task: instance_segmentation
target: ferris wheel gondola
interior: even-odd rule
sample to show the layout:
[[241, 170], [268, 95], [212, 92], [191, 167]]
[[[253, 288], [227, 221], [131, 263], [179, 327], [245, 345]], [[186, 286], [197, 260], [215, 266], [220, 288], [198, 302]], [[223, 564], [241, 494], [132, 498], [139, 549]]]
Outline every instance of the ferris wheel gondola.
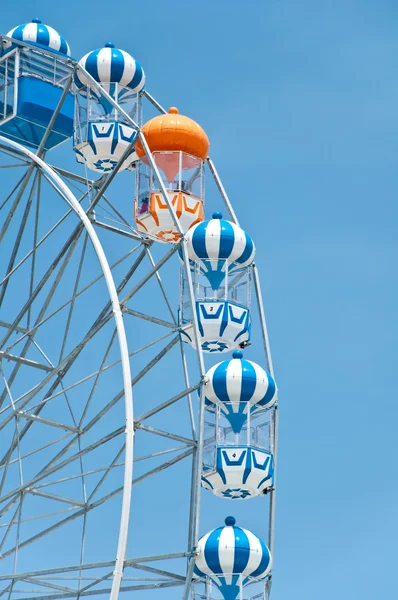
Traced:
[[[133, 146], [138, 130], [132, 127], [126, 119], [116, 111], [113, 105], [90, 85], [90, 81], [83, 71], [77, 71], [74, 82], [79, 92], [75, 96], [74, 149], [77, 161], [86, 164], [88, 168], [101, 173], [112, 171], [123, 156], [124, 159], [118, 170], [130, 168], [137, 159]], [[78, 62], [102, 88], [135, 119], [138, 120], [142, 93], [145, 83], [145, 74], [140, 64], [127, 52], [115, 48], [114, 43], [108, 42], [105, 47], [88, 53]]]

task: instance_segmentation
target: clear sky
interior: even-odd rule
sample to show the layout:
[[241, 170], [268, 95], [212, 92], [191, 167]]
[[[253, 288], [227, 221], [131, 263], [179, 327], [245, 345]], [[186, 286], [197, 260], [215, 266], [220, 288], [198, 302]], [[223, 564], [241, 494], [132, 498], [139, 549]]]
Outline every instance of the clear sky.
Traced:
[[[147, 88], [164, 106], [175, 105], [202, 124], [211, 140], [211, 152], [242, 223], [256, 242], [277, 379], [280, 390], [280, 431], [275, 576], [272, 600], [354, 600], [392, 599], [396, 597], [396, 542], [398, 530], [396, 337], [397, 333], [397, 207], [396, 203], [398, 139], [398, 3], [394, 0], [204, 0], [194, 3], [181, 0], [109, 3], [104, 0], [56, 2], [48, 0], [2, 0], [2, 33], [36, 15], [66, 36], [76, 59], [109, 40], [136, 56], [147, 73]], [[226, 505], [203, 517], [203, 531], [221, 524], [230, 507]], [[176, 590], [164, 593], [166, 598], [175, 598]]]

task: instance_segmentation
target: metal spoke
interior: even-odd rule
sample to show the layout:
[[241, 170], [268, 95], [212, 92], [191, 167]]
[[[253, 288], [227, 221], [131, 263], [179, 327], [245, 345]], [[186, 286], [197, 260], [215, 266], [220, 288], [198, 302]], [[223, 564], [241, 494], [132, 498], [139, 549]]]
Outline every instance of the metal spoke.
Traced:
[[22, 411], [17, 411], [17, 415], [22, 418], [32, 421], [42, 423], [50, 426], [55, 427], [75, 433], [79, 433], [80, 429], [77, 427], [73, 427], [64, 423], [54, 421], [35, 415]]
[[[74, 510], [74, 507], [70, 507], [65, 509], [60, 510], [36, 515], [32, 517], [28, 517], [23, 519], [21, 519], [21, 523], [25, 523], [30, 522], [41, 519], [46, 518], [57, 515], [66, 513], [71, 511]], [[15, 525], [17, 521], [16, 522], [15, 520], [10, 522], [2, 524], [0, 527], [2, 527], [9, 526], [11, 523], [11, 526]], [[3, 511], [2, 514], [6, 514], [6, 511]]]
[[144, 314], [144, 313], [127, 308], [125, 308], [124, 311], [125, 314], [128, 314], [141, 319], [145, 320], [170, 328], [174, 330], [176, 329], [176, 325], [177, 324], [168, 322], [151, 315]]
[[[34, 168], [34, 165], [31, 165], [28, 170], [17, 184], [11, 193], [11, 196], [17, 188], [18, 192], [10, 209], [9, 210], [7, 217], [0, 232], [0, 244], [4, 237], [13, 218], [28, 184]], [[8, 198], [1, 207], [1, 209], [8, 200]]]
[[53, 368], [48, 366], [19, 356], [15, 356], [6, 352], [0, 351], [0, 359], [2, 358], [25, 365], [49, 372], [53, 372]]
[[[61, 463], [54, 466], [42, 469], [33, 479], [18, 487], [14, 490], [2, 496], [2, 501], [5, 501], [33, 486], [35, 484], [44, 478], [61, 469], [73, 462], [77, 460], [82, 456], [94, 450], [101, 445], [106, 443], [124, 432], [124, 428], [119, 428], [88, 446], [84, 449], [76, 453]], [[51, 461], [52, 464], [55, 461]]]
[[[25, 229], [27, 223], [36, 189], [38, 184], [39, 173], [40, 172], [36, 171], [26, 205], [23, 214], [17, 234], [11, 254], [7, 268], [7, 275], [9, 274], [13, 267], [20, 245], [22, 237], [24, 233]], [[8, 284], [8, 280], [4, 282], [0, 291], [0, 307], [2, 305], [7, 288]]]
[[70, 499], [55, 495], [55, 494], [39, 491], [35, 489], [29, 489], [28, 492], [29, 493], [36, 496], [39, 496], [59, 502], [63, 503], [70, 504], [75, 507], [81, 507], [81, 508], [85, 507], [86, 503], [75, 500]]
[[[15, 192], [22, 183], [25, 178], [25, 173], [17, 182], [5, 199], [1, 205], [0, 203], [0, 211], [2, 210], [11, 198]], [[13, 207], [10, 211], [9, 217], [12, 218], [14, 211], [15, 213], [16, 206], [13, 205]], [[5, 231], [1, 233], [0, 240], [1, 242], [1, 239], [4, 235]]]
[[25, 162], [21, 162], [21, 163], [10, 164], [4, 165], [0, 165], [0, 168], [12, 168], [24, 166], [28, 166], [29, 163]]
[[154, 408], [148, 411], [139, 417], [135, 421], [135, 425], [137, 426], [144, 420], [152, 416], [162, 410], [173, 404], [177, 401], [184, 397], [189, 396], [192, 392], [196, 390], [200, 387], [201, 383], [195, 385], [188, 388], [182, 392], [174, 396], [168, 400]]
[[[25, 582], [33, 583], [38, 586], [55, 589], [60, 591], [69, 592], [74, 592], [73, 588], [58, 585], [53, 583], [36, 578], [30, 578], [28, 577], [23, 580]], [[36, 590], [36, 594], [37, 592], [39, 590]], [[25, 593], [23, 592], [21, 591], [21, 593]]]
[[175, 434], [171, 432], [159, 430], [155, 428], [139, 423], [136, 423], [136, 428], [146, 432], [152, 433], [166, 438], [175, 440], [188, 445], [196, 446], [197, 442], [188, 438], [181, 436]]
[[[121, 487], [116, 489], [94, 502], [44, 530], [28, 539], [18, 543], [16, 547], [10, 549], [3, 553], [3, 557], [6, 557], [15, 553], [16, 548], [22, 548], [27, 546], [62, 526], [81, 516], [86, 512], [91, 511], [104, 503], [113, 497], [119, 494], [123, 491], [123, 487]], [[192, 448], [183, 453], [158, 466], [133, 480], [131, 486], [135, 485], [145, 479], [173, 465], [187, 457], [192, 453]], [[78, 567], [82, 568], [82, 564]]]
[[163, 575], [170, 578], [176, 579], [185, 583], [185, 577], [182, 576], [165, 570], [152, 567], [138, 563], [136, 563], [134, 568], [141, 570], [149, 572], [160, 575]]
[[[49, 293], [40, 311], [37, 321], [40, 321], [43, 317], [52, 298], [63, 276], [69, 261], [76, 247], [77, 242], [77, 238], [75, 238], [68, 249], [64, 246], [66, 255], [58, 273], [52, 285]], [[0, 343], [0, 346], [3, 346], [11, 336], [14, 326], [18, 324], [34, 301], [37, 296], [55, 268], [54, 261], [52, 265], [47, 271], [45, 275], [37, 286], [34, 292], [24, 306], [20, 311], [13, 324], [6, 335]], [[28, 339], [21, 353], [22, 357], [25, 355], [31, 343], [31, 339]], [[14, 370], [13, 374], [10, 379], [12, 383], [18, 371], [18, 365]], [[1, 406], [4, 394], [0, 398], [0, 406]], [[61, 259], [63, 255], [58, 259], [61, 260]]]
[[[156, 278], [158, 282], [161, 291], [167, 306], [171, 317], [174, 324], [177, 326], [177, 321], [175, 317], [175, 312], [173, 309], [171, 301], [169, 299], [160, 275], [159, 271], [157, 269], [156, 274]], [[149, 249], [149, 247], [146, 251], [151, 264], [154, 269], [155, 266], [155, 262]]]
[[[74, 597], [78, 595], [82, 597], [96, 595], [107, 595], [111, 592], [111, 588], [104, 588], [100, 589], [76, 592], [70, 593], [46, 595], [22, 597], [20, 600], [55, 600]], [[168, 582], [163, 582], [131, 586], [121, 586], [119, 591], [124, 592], [143, 591], [141, 590], [173, 587], [182, 585], [182, 583], [178, 581], [172, 581]]]
[[[34, 574], [39, 577], [82, 570], [96, 569], [113, 567], [115, 560], [111, 561], [105, 561], [89, 563], [82, 565], [72, 565], [55, 568], [44, 569], [36, 570], [35, 572], [29, 571], [22, 572], [15, 575], [15, 580], [19, 581], [31, 576]], [[137, 557], [132, 559], [125, 559], [125, 567], [135, 567], [136, 564], [184, 558], [188, 558], [192, 556], [193, 552], [179, 552], [175, 553], [157, 555]], [[9, 574], [0, 574], [0, 582], [9, 579]]]
[[[29, 292], [30, 296], [33, 292], [34, 283], [35, 277], [36, 255], [37, 250], [38, 230], [39, 223], [40, 207], [41, 185], [41, 176], [39, 171], [38, 173], [38, 181], [36, 199], [36, 206], [35, 219], [33, 239], [33, 249], [31, 265], [31, 270]], [[31, 316], [31, 309], [28, 313], [27, 323], [27, 327], [30, 328]]]
[[[71, 433], [68, 433], [40, 447], [29, 452], [22, 456], [22, 460], [27, 458], [43, 450], [48, 448], [53, 445], [65, 439], [66, 438], [70, 437]], [[4, 464], [0, 466], [0, 470], [4, 469], [5, 465]], [[16, 459], [12, 461], [11, 460], [9, 464], [13, 464], [14, 463]]]
[[89, 234], [85, 233], [80, 257], [74, 286], [72, 294], [71, 302], [69, 308], [68, 315], [63, 337], [59, 358], [59, 362], [61, 362], [64, 356], [65, 347], [68, 337], [71, 322], [76, 300], [76, 296], [80, 281], [83, 266], [86, 254], [87, 245], [88, 241], [88, 235]]
[[113, 468], [124, 451], [125, 450], [125, 446], [124, 443], [110, 464], [105, 471], [105, 472], [90, 495], [87, 500], [87, 503], [89, 503], [95, 495], [106, 479]]
[[[24, 334], [24, 335], [17, 339], [13, 344], [8, 347], [11, 348], [21, 342], [25, 337], [30, 336], [40, 327], [42, 326], [66, 307], [75, 299], [76, 299], [92, 287], [92, 286], [103, 278], [103, 274], [101, 274], [98, 276], [76, 293], [76, 296], [71, 298], [67, 301], [60, 305], [56, 310], [51, 313], [44, 319], [35, 324], [32, 328], [27, 330], [26, 328], [14, 327], [15, 331], [19, 331]], [[125, 260], [140, 247], [138, 246], [132, 249], [110, 267], [112, 269], [116, 268], [119, 264]], [[13, 324], [4, 324], [9, 328], [13, 327]]]
[[121, 229], [100, 221], [94, 217], [91, 217], [91, 221], [98, 227], [102, 228], [111, 232], [125, 236], [135, 240], [139, 241], [144, 244], [150, 243], [150, 241], [145, 239], [137, 233], [130, 231], [125, 231]]

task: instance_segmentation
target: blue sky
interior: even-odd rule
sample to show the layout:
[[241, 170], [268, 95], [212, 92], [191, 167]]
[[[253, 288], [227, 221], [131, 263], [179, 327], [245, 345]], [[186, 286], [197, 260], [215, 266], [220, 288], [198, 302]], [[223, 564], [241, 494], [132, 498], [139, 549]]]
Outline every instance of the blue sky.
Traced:
[[[3, 33], [36, 15], [66, 36], [76, 58], [109, 40], [133, 54], [146, 70], [148, 90], [165, 106], [175, 105], [202, 124], [210, 138], [211, 152], [242, 223], [255, 240], [280, 396], [280, 434], [274, 600], [316, 600], [392, 598], [396, 596], [397, 476], [396, 422], [398, 418], [396, 380], [397, 217], [398, 81], [396, 69], [398, 6], [393, 0], [246, 0], [204, 0], [200, 3], [153, 0], [116, 6], [104, 1], [55, 3], [45, 0], [12, 2], [5, 0], [2, 13]], [[218, 525], [231, 509], [219, 500], [213, 514], [203, 514], [203, 532]], [[240, 524], [245, 511], [240, 507]]]

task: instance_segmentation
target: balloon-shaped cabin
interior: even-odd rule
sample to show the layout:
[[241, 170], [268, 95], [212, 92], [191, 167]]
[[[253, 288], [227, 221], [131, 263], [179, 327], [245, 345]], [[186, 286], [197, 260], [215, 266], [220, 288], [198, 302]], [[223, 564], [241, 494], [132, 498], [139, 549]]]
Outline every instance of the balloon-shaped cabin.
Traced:
[[[195, 299], [195, 308], [198, 321], [202, 351], [209, 353], [226, 352], [233, 349], [243, 348], [249, 344], [251, 327], [250, 304], [251, 278], [250, 266], [254, 259], [255, 251], [254, 243], [248, 234], [238, 226], [223, 219], [221, 213], [215, 212], [211, 220], [198, 224], [187, 232], [184, 238], [191, 268]], [[189, 289], [184, 268], [181, 269], [179, 322], [182, 339], [195, 347], [192, 309], [189, 299]], [[182, 249], [178, 250], [182, 258]]]
[[[155, 117], [143, 125], [142, 130], [166, 189], [170, 202], [173, 206], [183, 231], [188, 231], [191, 227], [204, 220], [204, 162], [208, 155], [209, 143], [206, 133], [195, 121], [178, 113], [178, 109], [172, 106], [168, 113]], [[137, 172], [135, 210], [136, 229], [161, 242], [178, 242], [180, 236], [164, 198], [155, 174], [149, 164], [142, 144], [137, 140], [136, 151], [140, 161], [140, 166]]]
[[[205, 585], [206, 591], [201, 597], [210, 598], [218, 597], [212, 590], [216, 589], [224, 600], [235, 600], [239, 598], [247, 598], [250, 593], [248, 587], [264, 580], [270, 572], [272, 564], [271, 554], [264, 542], [252, 532], [237, 526], [235, 518], [230, 516], [225, 519], [225, 526], [213, 530], [204, 535], [198, 542], [198, 554], [195, 565], [194, 573], [197, 578], [195, 588], [199, 590], [199, 585]], [[194, 595], [200, 596], [200, 592]]]
[[[73, 95], [68, 91], [61, 106], [60, 101], [64, 92], [64, 82], [72, 74], [73, 68], [69, 61], [70, 49], [65, 39], [54, 29], [41, 23], [40, 19], [34, 18], [30, 23], [19, 25], [8, 32], [7, 36], [1, 39], [0, 54], [0, 134], [31, 148], [37, 149], [43, 141], [43, 150], [46, 151], [70, 138], [73, 133]], [[52, 124], [51, 130], [47, 131], [49, 124]]]
[[[92, 170], [103, 173], [112, 171], [125, 154], [120, 170], [129, 168], [137, 158], [134, 148], [134, 144], [137, 132], [130, 123], [113, 105], [102, 92], [97, 90], [85, 72], [78, 69], [75, 76], [75, 84], [78, 91], [75, 102], [74, 148], [78, 162], [85, 164]], [[145, 86], [145, 74], [139, 63], [128, 53], [114, 47], [114, 43], [108, 42], [105, 47], [88, 53], [78, 63], [101, 87], [136, 123], [140, 125], [140, 96]]]
[[267, 493], [273, 486], [274, 463], [272, 454], [269, 450], [270, 446], [269, 433], [269, 408], [276, 402], [277, 390], [273, 377], [256, 363], [243, 359], [242, 351], [234, 351], [232, 359], [216, 364], [207, 372], [205, 389], [206, 415], [205, 424], [206, 430], [204, 455], [202, 469], [202, 485], [216, 496], [228, 499], [248, 499]]

